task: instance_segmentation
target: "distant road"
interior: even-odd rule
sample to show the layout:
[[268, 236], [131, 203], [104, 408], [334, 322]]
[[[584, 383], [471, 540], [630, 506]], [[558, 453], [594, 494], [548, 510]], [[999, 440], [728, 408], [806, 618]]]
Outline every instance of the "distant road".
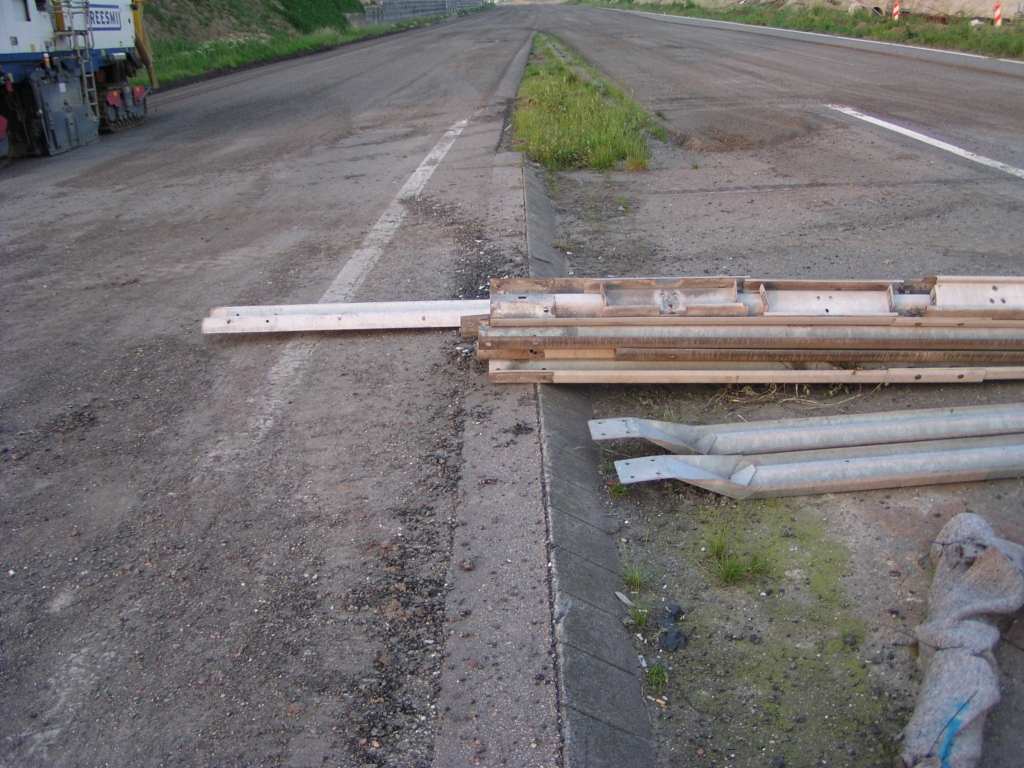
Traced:
[[804, 33], [644, 13], [622, 13], [606, 10], [580, 14], [580, 9], [565, 6], [547, 9], [544, 20], [597, 66], [629, 86], [654, 108], [670, 109], [683, 132], [701, 135], [705, 124], [726, 133], [744, 121], [743, 115], [770, 110], [781, 115], [822, 114], [822, 105], [841, 104], [902, 125], [1020, 168], [1024, 166], [1024, 63], [998, 61], [956, 53], [941, 52]]

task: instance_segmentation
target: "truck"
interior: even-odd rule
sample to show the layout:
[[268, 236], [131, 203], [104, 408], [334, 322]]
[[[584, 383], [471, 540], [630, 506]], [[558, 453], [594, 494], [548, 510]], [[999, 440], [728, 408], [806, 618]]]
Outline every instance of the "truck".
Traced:
[[[151, 50], [142, 20], [142, 2], [71, 0], [0, 0], [0, 166], [13, 157], [54, 155], [98, 141], [100, 134], [120, 131], [145, 121], [146, 100], [151, 88], [158, 85], [153, 71]], [[150, 86], [134, 84], [130, 80], [144, 67], [149, 72]]]

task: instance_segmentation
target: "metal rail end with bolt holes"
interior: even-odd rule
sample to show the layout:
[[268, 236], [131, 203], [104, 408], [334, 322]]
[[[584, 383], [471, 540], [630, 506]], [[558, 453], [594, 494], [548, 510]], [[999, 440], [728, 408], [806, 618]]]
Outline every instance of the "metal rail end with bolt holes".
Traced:
[[674, 453], [718, 455], [757, 454], [848, 446], [899, 443], [960, 437], [974, 437], [1024, 432], [1024, 403], [924, 409], [905, 411], [786, 419], [771, 421], [745, 422], [711, 425], [690, 425], [628, 417], [592, 420], [588, 423], [593, 440], [644, 439]]
[[687, 456], [665, 455], [617, 461], [615, 465], [620, 483], [629, 484], [657, 480], [679, 480], [735, 499], [753, 499], [881, 489], [1008, 478], [1024, 476], [1024, 433], [977, 438], [963, 438], [752, 455]]

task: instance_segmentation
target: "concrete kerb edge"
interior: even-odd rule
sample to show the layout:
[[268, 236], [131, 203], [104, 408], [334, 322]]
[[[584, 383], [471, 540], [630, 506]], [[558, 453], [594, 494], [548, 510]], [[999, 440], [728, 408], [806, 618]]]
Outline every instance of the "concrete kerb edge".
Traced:
[[[564, 620], [577, 597], [565, 588], [566, 574], [560, 573], [557, 543], [552, 538], [560, 514], [601, 529], [606, 500], [601, 496], [598, 450], [588, 434], [587, 421], [592, 409], [585, 389], [537, 385], [545, 490], [545, 505], [548, 521], [554, 630], [559, 686], [559, 704], [563, 734], [564, 768], [649, 768], [655, 757], [652, 732], [637, 672], [635, 686], [623, 685], [623, 660], [634, 656], [633, 646], [617, 615], [591, 605], [586, 628]], [[539, 174], [531, 165], [524, 163], [524, 186], [530, 271], [532, 277], [560, 277], [569, 274], [565, 257], [554, 248], [555, 217]], [[617, 563], [619, 556], [613, 537], [603, 533], [604, 539], [589, 536], [588, 551], [575, 554], [594, 563]], [[567, 654], [587, 660], [586, 680], [567, 675]], [[616, 573], [602, 569], [601, 587], [612, 596], [617, 584]], [[590, 478], [573, 478], [581, 469], [592, 474]], [[629, 741], [628, 749], [618, 749], [625, 739]], [[561, 462], [564, 456], [574, 456], [572, 462]]]
[[530, 277], [563, 277], [568, 275], [568, 267], [563, 254], [554, 248], [555, 236], [555, 223], [554, 212], [541, 179], [535, 168], [530, 163], [524, 163], [524, 173], [527, 227], [527, 240], [529, 253]]

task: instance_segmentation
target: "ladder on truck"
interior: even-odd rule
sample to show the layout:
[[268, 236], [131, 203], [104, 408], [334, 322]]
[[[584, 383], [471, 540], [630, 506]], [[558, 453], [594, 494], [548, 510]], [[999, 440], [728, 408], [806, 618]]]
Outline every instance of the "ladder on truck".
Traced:
[[93, 28], [89, 0], [54, 0], [50, 6], [50, 12], [57, 48], [73, 53], [77, 63], [79, 76], [81, 81], [83, 97], [90, 111], [91, 119], [98, 124], [99, 118], [98, 92], [91, 50], [94, 46]]

